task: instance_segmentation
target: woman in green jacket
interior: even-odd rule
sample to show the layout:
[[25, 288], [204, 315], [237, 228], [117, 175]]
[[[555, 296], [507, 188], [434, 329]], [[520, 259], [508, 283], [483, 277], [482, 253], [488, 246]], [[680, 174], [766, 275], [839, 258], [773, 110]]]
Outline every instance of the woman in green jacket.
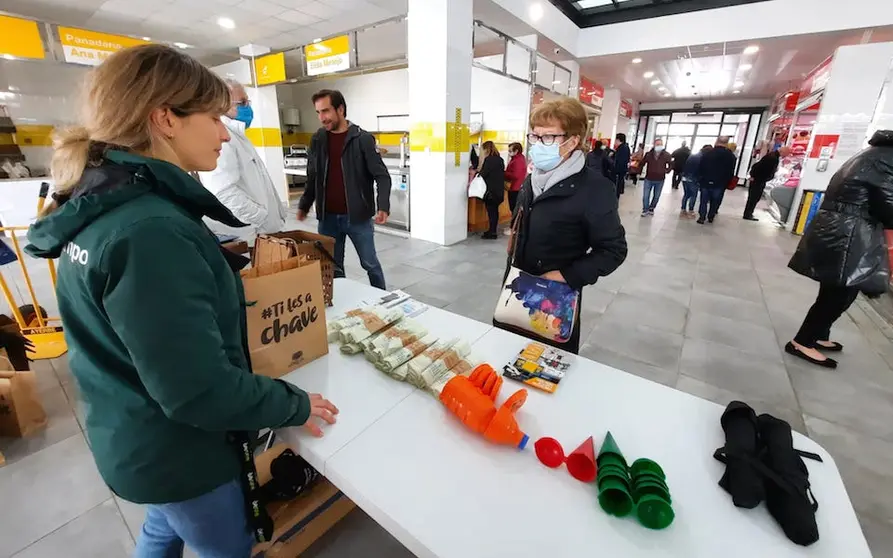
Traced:
[[231, 107], [229, 89], [220, 79], [188, 55], [163, 45], [145, 45], [117, 52], [89, 74], [80, 126], [59, 133], [51, 166], [55, 185], [54, 202], [29, 231], [30, 255], [59, 259], [57, 296], [69, 347], [70, 366], [86, 404], [86, 431], [98, 469], [111, 490], [126, 500], [146, 505], [146, 517], [135, 554], [139, 558], [166, 558], [180, 555], [184, 542], [203, 557], [247, 558], [256, 533], [270, 528], [245, 513], [256, 501], [251, 479], [251, 460], [243, 461], [240, 442], [261, 428], [304, 425], [317, 435], [323, 435], [319, 426], [307, 421], [312, 416], [332, 424], [338, 410], [320, 395], [310, 395], [285, 382], [253, 375], [247, 353], [243, 291], [237, 271], [245, 261], [222, 250], [201, 219], [206, 216], [231, 226], [244, 226], [187, 172], [214, 170], [222, 143], [230, 139], [219, 117]]

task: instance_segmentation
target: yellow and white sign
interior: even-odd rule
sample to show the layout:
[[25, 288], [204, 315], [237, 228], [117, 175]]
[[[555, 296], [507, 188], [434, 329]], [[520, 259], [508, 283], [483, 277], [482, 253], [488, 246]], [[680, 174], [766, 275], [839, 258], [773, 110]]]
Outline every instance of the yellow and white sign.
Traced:
[[109, 56], [117, 51], [133, 46], [148, 44], [148, 42], [140, 39], [60, 26], [58, 30], [60, 41], [63, 47], [65, 62], [97, 66]]
[[256, 81], [257, 86], [269, 85], [275, 83], [281, 82], [286, 80], [285, 58], [284, 52], [280, 52], [263, 56], [255, 59], [254, 62]]
[[24, 58], [45, 59], [45, 51], [39, 30], [38, 23], [34, 21], [0, 15], [0, 55]]
[[307, 63], [307, 75], [311, 76], [330, 73], [350, 69], [350, 43], [348, 34], [311, 44], [304, 47], [305, 56]]

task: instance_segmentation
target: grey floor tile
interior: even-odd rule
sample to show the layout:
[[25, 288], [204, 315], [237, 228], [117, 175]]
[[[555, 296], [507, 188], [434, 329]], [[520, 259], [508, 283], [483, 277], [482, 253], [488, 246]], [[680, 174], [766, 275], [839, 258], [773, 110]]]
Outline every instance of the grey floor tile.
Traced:
[[429, 278], [411, 285], [404, 289], [407, 293], [444, 301], [448, 303], [456, 302], [467, 295], [478, 291], [479, 285], [472, 282], [464, 282], [455, 277], [441, 274], [437, 274]]
[[672, 387], [676, 384], [678, 374], [676, 370], [659, 368], [650, 364], [619, 354], [600, 346], [584, 343], [580, 349], [580, 355], [600, 363], [646, 379]]
[[805, 418], [809, 436], [825, 448], [835, 460], [855, 509], [860, 513], [866, 514], [880, 521], [893, 524], [893, 442], [880, 440], [807, 414]]
[[64, 385], [73, 381], [74, 380], [69, 366], [69, 357], [67, 353], [66, 354], [58, 358], [49, 361], [59, 382]]
[[704, 340], [687, 338], [683, 347], [679, 370], [682, 374], [722, 388], [747, 398], [784, 408], [797, 408], [797, 401], [785, 368], [777, 357], [766, 358], [722, 344]]
[[742, 401], [752, 406], [757, 414], [768, 413], [789, 423], [794, 430], [803, 434], [807, 434], [807, 430], [801, 413], [794, 409], [782, 407], [739, 394], [686, 375], [680, 374], [674, 388], [708, 400], [726, 407], [732, 401]]
[[864, 514], [859, 514], [859, 520], [863, 531], [873, 555], [878, 558], [893, 556], [893, 522], [879, 520]]
[[333, 558], [356, 557], [381, 558], [410, 558], [414, 556], [411, 552], [384, 530], [360, 509], [355, 509], [303, 553], [301, 558]]
[[80, 436], [81, 430], [61, 386], [54, 388], [48, 389], [40, 393], [41, 403], [47, 415], [47, 426], [42, 430], [27, 437], [19, 438], [0, 437], [0, 451], [5, 457], [8, 465], [19, 461], [38, 452], [43, 449], [76, 435]]
[[621, 291], [615, 298], [605, 313], [605, 319], [620, 323], [637, 324], [644, 324], [650, 327], [674, 333], [682, 333], [685, 328], [688, 311], [686, 306], [659, 294], [651, 293], [629, 294]]
[[77, 420], [79, 426], [82, 431], [86, 430], [85, 415], [86, 410], [84, 401], [81, 398], [76, 382], [72, 382], [61, 385], [69, 406], [73, 412]]
[[728, 318], [761, 326], [771, 329], [772, 323], [769, 314], [764, 304], [760, 302], [754, 302], [724, 295], [700, 290], [695, 290], [692, 294], [690, 310], [694, 313], [700, 313]]
[[420, 268], [404, 264], [397, 264], [385, 268], [385, 277], [388, 289], [395, 290], [403, 290], [407, 287], [435, 276], [433, 272]]
[[811, 365], [804, 362], [802, 366], [791, 361], [787, 367], [802, 410], [806, 414], [845, 426], [863, 434], [884, 439], [893, 443], [893, 392], [879, 388], [873, 383], [855, 380], [843, 370], [830, 370]]
[[421, 294], [413, 292], [412, 285], [406, 289], [404, 289], [408, 294], [412, 295], [412, 298], [419, 301], [434, 307], [440, 308], [444, 308], [453, 303], [457, 300], [446, 300], [431, 296]]
[[135, 545], [113, 500], [109, 499], [48, 535], [15, 555], [14, 558], [44, 558], [54, 556], [86, 557], [95, 558], [123, 558], [130, 555]]
[[638, 273], [638, 266], [622, 286], [619, 292], [635, 296], [652, 294], [668, 298], [685, 307], [689, 306], [692, 292], [692, 279], [668, 278], [662, 279], [652, 275], [643, 275]]
[[101, 479], [85, 442], [81, 436], [74, 436], [0, 470], [0, 492], [3, 496], [4, 505], [0, 506], [0, 556], [9, 556], [25, 548], [110, 498], [110, 492]]
[[734, 274], [704, 273], [702, 269], [697, 272], [694, 289], [759, 303], [763, 301], [762, 289], [756, 280], [749, 277], [741, 277]]
[[774, 330], [770, 328], [745, 322], [739, 319], [718, 316], [692, 310], [685, 328], [685, 337], [693, 339], [701, 339], [721, 343], [740, 350], [780, 360], [781, 355]]
[[120, 498], [115, 495], [113, 498], [132, 538], [136, 540], [140, 532], [145, 515], [145, 509], [143, 505], [133, 503]]
[[36, 377], [38, 390], [40, 391], [53, 390], [61, 385], [57, 377], [50, 360], [37, 360], [30, 363], [30, 368], [34, 373]]
[[594, 329], [586, 341], [589, 345], [610, 350], [614, 352], [666, 370], [676, 370], [678, 366], [683, 339], [681, 335], [663, 331], [643, 325], [633, 325], [607, 320], [603, 318]]

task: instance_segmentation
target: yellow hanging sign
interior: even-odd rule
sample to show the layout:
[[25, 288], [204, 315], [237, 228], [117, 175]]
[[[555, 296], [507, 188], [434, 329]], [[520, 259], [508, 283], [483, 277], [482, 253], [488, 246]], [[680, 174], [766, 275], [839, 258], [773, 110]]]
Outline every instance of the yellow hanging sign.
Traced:
[[46, 55], [43, 43], [40, 35], [38, 23], [34, 21], [0, 15], [0, 55], [24, 58], [39, 59], [44, 59]]
[[63, 48], [65, 62], [97, 66], [109, 56], [115, 52], [130, 47], [150, 43], [140, 39], [60, 26], [58, 30], [59, 38]]
[[310, 76], [330, 73], [350, 69], [350, 42], [348, 34], [306, 45], [303, 49], [307, 63], [307, 75]]
[[256, 85], [261, 86], [281, 82], [286, 80], [285, 56], [283, 52], [267, 55], [254, 59]]

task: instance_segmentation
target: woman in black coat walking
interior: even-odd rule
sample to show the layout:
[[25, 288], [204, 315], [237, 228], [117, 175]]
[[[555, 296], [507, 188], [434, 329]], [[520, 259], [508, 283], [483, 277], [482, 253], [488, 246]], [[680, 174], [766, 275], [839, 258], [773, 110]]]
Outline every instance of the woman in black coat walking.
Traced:
[[820, 285], [817, 299], [808, 312], [798, 333], [785, 347], [786, 352], [823, 367], [836, 368], [838, 362], [825, 356], [821, 351], [841, 351], [842, 345], [829, 339], [831, 326], [852, 304], [861, 291], [868, 296], [880, 296], [890, 287], [890, 269], [884, 229], [893, 229], [893, 130], [882, 130], [875, 133], [869, 142], [870, 147], [851, 158], [831, 179], [820, 209], [809, 226], [789, 264], [794, 271], [818, 281]]
[[505, 164], [497, 149], [492, 141], [487, 141], [482, 144], [482, 158], [479, 170], [479, 176], [483, 179], [487, 186], [483, 201], [486, 207], [489, 221], [489, 229], [481, 238], [488, 239], [496, 239], [499, 216], [499, 208], [505, 197]]

